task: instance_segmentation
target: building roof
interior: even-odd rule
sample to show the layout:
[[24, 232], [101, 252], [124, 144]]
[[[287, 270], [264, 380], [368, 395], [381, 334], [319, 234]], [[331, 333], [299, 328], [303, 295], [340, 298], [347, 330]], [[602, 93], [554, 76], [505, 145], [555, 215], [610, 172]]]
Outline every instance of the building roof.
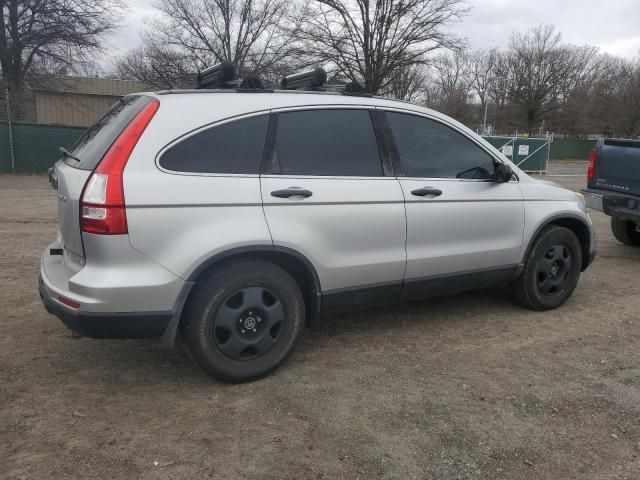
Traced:
[[62, 93], [73, 93], [89, 95], [116, 96], [123, 96], [134, 92], [155, 90], [156, 88], [138, 81], [103, 78], [88, 77], [66, 76], [53, 76], [51, 77], [41, 77], [31, 82], [30, 83], [31, 90]]

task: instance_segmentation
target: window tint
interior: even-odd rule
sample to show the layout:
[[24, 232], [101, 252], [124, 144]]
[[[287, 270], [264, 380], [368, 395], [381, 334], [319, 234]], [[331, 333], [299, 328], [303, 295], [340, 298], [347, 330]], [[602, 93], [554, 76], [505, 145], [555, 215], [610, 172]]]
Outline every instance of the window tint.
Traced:
[[205, 173], [219, 173], [258, 174], [268, 121], [268, 115], [262, 115], [228, 123], [205, 130], [190, 137], [172, 147], [164, 153], [160, 160], [160, 165], [169, 170], [184, 172]]
[[278, 125], [272, 172], [290, 175], [350, 176], [382, 176], [382, 167], [375, 135], [368, 110], [310, 110], [279, 114]]
[[469, 139], [447, 126], [435, 121], [413, 115], [389, 112], [386, 113], [399, 153], [405, 176], [416, 177], [485, 179], [490, 179], [494, 177], [495, 170], [492, 157]]
[[82, 134], [70, 149], [73, 155], [79, 158], [81, 162], [65, 157], [65, 162], [71, 166], [85, 170], [93, 170], [116, 139], [124, 129], [152, 98], [144, 95], [130, 95], [121, 99], [116, 103], [99, 119]]

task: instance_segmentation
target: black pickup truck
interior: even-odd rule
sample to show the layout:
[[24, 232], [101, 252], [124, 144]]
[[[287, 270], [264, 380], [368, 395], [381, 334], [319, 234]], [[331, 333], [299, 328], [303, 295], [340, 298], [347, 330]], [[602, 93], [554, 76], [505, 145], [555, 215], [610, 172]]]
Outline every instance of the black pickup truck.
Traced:
[[621, 242], [628, 245], [640, 246], [640, 140], [612, 139], [599, 139], [590, 156], [590, 162], [587, 174], [587, 187], [583, 192], [588, 207], [602, 211], [611, 217], [611, 226], [614, 236]]

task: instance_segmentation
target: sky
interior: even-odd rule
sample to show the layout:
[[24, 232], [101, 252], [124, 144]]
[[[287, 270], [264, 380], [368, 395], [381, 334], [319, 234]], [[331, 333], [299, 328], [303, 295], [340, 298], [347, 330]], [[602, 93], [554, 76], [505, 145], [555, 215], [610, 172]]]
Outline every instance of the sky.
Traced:
[[[512, 32], [525, 30], [543, 23], [553, 24], [562, 34], [565, 42], [578, 45], [595, 45], [603, 52], [624, 57], [640, 56], [640, 0], [466, 0], [470, 10], [460, 22], [451, 25], [451, 29], [459, 35], [466, 38], [472, 49], [483, 49], [495, 47], [506, 48]], [[155, 0], [130, 0], [128, 12], [121, 26], [110, 38], [114, 55], [141, 44], [140, 33], [144, 28], [144, 19], [154, 15], [153, 4]]]

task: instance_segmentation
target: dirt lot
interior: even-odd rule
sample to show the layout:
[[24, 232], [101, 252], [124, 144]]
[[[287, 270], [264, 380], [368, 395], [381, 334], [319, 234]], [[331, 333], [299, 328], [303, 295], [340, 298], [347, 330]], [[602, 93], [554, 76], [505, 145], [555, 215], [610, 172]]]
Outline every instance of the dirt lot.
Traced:
[[[59, 321], [45, 312], [36, 293], [39, 254], [56, 233], [54, 195], [44, 176], [0, 177], [0, 478], [154, 479], [237, 478], [384, 478], [485, 479], [556, 478], [597, 479], [640, 478], [640, 251], [615, 242], [604, 215], [592, 213], [600, 237], [597, 261], [583, 276], [573, 298], [556, 312], [536, 313], [517, 307], [502, 290], [483, 291], [402, 306], [329, 316], [305, 338], [304, 345], [283, 368], [265, 380], [236, 387], [213, 382], [194, 366], [182, 348], [166, 351], [153, 342], [74, 339]], [[549, 177], [577, 189], [585, 184], [582, 176]]]

